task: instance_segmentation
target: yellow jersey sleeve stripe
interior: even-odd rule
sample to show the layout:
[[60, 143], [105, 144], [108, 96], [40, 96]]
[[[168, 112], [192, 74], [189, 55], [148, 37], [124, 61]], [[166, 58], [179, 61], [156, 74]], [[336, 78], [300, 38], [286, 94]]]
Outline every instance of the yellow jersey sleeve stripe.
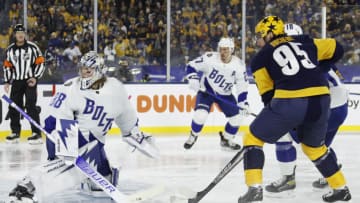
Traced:
[[320, 86], [318, 87], [312, 87], [296, 90], [292, 90], [276, 89], [274, 94], [274, 98], [297, 98], [313, 96], [319, 95], [330, 94], [329, 88], [325, 86]]
[[336, 43], [335, 39], [329, 38], [325, 38], [327, 39], [314, 39], [314, 43], [317, 48], [317, 52], [318, 60], [324, 60], [332, 58], [334, 54], [336, 47]]
[[262, 95], [267, 92], [274, 89], [274, 83], [269, 74], [266, 68], [264, 67], [263, 67], [257, 70], [253, 73], [254, 78], [259, 91], [260, 95]]

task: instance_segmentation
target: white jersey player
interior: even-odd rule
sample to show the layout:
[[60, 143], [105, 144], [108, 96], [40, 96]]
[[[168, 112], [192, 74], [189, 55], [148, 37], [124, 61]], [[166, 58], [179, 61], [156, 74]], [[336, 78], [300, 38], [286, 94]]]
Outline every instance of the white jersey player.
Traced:
[[[78, 146], [79, 156], [81, 156], [97, 171], [116, 186], [117, 172], [111, 168], [104, 149], [105, 140], [105, 136], [114, 122], [119, 126], [123, 135], [123, 140], [135, 147], [147, 156], [154, 157], [158, 157], [158, 152], [152, 141], [151, 136], [146, 135], [139, 130], [138, 123], [138, 119], [135, 111], [128, 99], [128, 95], [123, 84], [114, 78], [105, 77], [106, 68], [102, 58], [97, 55], [93, 50], [85, 54], [80, 61], [79, 77], [71, 79], [65, 83], [63, 87], [54, 97], [50, 104], [49, 115], [45, 121], [45, 130], [53, 135], [60, 136], [63, 143], [70, 152], [71, 141], [67, 135], [71, 127], [66, 125], [66, 120], [75, 120], [78, 124]], [[10, 198], [18, 201], [35, 200], [34, 198], [43, 199], [64, 190], [79, 186], [85, 180], [91, 190], [99, 190], [96, 185], [87, 181], [86, 177], [80, 174], [73, 164], [66, 164], [62, 156], [58, 156], [56, 147], [59, 147], [58, 143], [54, 143], [48, 138], [47, 143], [48, 158], [49, 162], [32, 170], [9, 194]], [[66, 155], [67, 151], [61, 153]]]
[[184, 149], [190, 149], [196, 141], [199, 134], [202, 129], [210, 111], [210, 109], [213, 103], [217, 103], [229, 121], [225, 124], [225, 132], [223, 135], [220, 131], [221, 142], [221, 146], [228, 148], [237, 150], [240, 149], [240, 145], [234, 143], [233, 140], [244, 117], [249, 114], [249, 106], [247, 102], [247, 94], [248, 82], [246, 76], [246, 70], [244, 62], [237, 57], [233, 55], [234, 49], [234, 43], [232, 38], [221, 38], [218, 44], [218, 52], [208, 52], [201, 56], [189, 62], [187, 66], [187, 78], [189, 82], [189, 88], [197, 92], [196, 99], [196, 105], [194, 115], [192, 120], [190, 136], [184, 145]]
[[[348, 108], [347, 104], [348, 96], [348, 91], [342, 83], [340, 78], [341, 76], [334, 64], [319, 64], [326, 69], [330, 69], [328, 72], [328, 79], [330, 90], [330, 95], [331, 101], [330, 108], [331, 108], [325, 140], [325, 144], [329, 149], [333, 151], [329, 146], [330, 146], [337, 131], [340, 126], [344, 121], [347, 115]], [[276, 156], [279, 163], [281, 176], [283, 177], [278, 180], [273, 182], [265, 187], [267, 191], [273, 194], [278, 194], [285, 191], [292, 191], [296, 186], [295, 178], [296, 158], [296, 149], [292, 143], [293, 138], [297, 143], [297, 136], [294, 132], [290, 132], [291, 135], [287, 134], [281, 138], [276, 143]], [[285, 33], [290, 36], [302, 35], [303, 33], [301, 27], [295, 24], [290, 23], [285, 25]], [[326, 178], [321, 178], [311, 184], [316, 188], [324, 188], [327, 184]]]

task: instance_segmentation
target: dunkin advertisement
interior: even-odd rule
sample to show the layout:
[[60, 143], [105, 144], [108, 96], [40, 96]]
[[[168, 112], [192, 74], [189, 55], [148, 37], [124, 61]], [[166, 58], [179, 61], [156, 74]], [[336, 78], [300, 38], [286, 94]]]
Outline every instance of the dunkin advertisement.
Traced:
[[[195, 93], [188, 88], [186, 84], [154, 84], [148, 83], [146, 84], [127, 84], [126, 87], [129, 95], [128, 97], [130, 101], [137, 110], [141, 127], [151, 132], [176, 133], [183, 133], [189, 131], [196, 99]], [[349, 110], [348, 116], [341, 130], [344, 131], [360, 131], [359, 103], [360, 99], [360, 92], [355, 92], [360, 89], [358, 84], [347, 85], [350, 93], [348, 102]], [[43, 119], [44, 112], [46, 111], [52, 95], [61, 88], [61, 85], [38, 85], [38, 100], [37, 107], [41, 110], [40, 117]], [[204, 132], [215, 132], [223, 127], [226, 123], [226, 119], [217, 106], [213, 104], [212, 111], [207, 120]], [[249, 87], [248, 101], [252, 110], [256, 115], [262, 109], [263, 105], [259, 96], [256, 86], [252, 84]], [[2, 100], [0, 102], [0, 132], [9, 132], [9, 127], [10, 123], [7, 115], [8, 111], [8, 104]], [[30, 130], [30, 124], [23, 118], [21, 122], [23, 130]], [[243, 127], [247, 127], [255, 117], [249, 115], [244, 122]], [[3, 87], [0, 87], [0, 94], [4, 95]], [[113, 128], [118, 128], [114, 124]], [[113, 104], [116, 105], [116, 100]]]

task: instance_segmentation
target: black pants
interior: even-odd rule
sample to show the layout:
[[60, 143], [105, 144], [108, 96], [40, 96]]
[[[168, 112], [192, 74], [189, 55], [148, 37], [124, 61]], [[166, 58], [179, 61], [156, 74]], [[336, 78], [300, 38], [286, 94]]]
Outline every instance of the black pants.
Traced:
[[[24, 94], [25, 96], [25, 107], [26, 111], [31, 118], [38, 123], [39, 123], [40, 119], [39, 117], [39, 113], [36, 108], [37, 94], [37, 84], [33, 87], [29, 87], [25, 80], [16, 80], [12, 82], [10, 97], [20, 108], [24, 108], [23, 100], [24, 102]], [[13, 133], [20, 133], [21, 129], [20, 120], [20, 113], [15, 109], [11, 107], [9, 107], [10, 126]], [[32, 132], [40, 134], [40, 130], [38, 129], [33, 125], [31, 125]]]

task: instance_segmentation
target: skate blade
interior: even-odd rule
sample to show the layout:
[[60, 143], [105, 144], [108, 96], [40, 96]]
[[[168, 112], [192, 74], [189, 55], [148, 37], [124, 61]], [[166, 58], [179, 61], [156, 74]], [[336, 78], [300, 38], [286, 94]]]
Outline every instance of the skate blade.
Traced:
[[43, 144], [42, 140], [35, 140], [33, 141], [29, 141], [27, 142], [31, 145], [36, 145]]
[[269, 192], [267, 191], [263, 194], [267, 197], [273, 198], [284, 199], [292, 198], [296, 197], [296, 194], [294, 190], [287, 190], [280, 192], [277, 193], [273, 192]]
[[319, 192], [330, 191], [331, 189], [328, 185], [323, 188], [320, 188], [312, 187], [312, 190], [315, 192]]
[[19, 139], [14, 139], [16, 140], [6, 140], [6, 143], [9, 144], [15, 144], [19, 143]]
[[19, 200], [15, 197], [9, 199], [9, 203], [36, 203], [38, 202], [27, 198], [22, 198], [22, 200]]
[[227, 147], [221, 146], [221, 150], [225, 152], [231, 152], [240, 151], [241, 149], [242, 148], [238, 149], [234, 149]]

